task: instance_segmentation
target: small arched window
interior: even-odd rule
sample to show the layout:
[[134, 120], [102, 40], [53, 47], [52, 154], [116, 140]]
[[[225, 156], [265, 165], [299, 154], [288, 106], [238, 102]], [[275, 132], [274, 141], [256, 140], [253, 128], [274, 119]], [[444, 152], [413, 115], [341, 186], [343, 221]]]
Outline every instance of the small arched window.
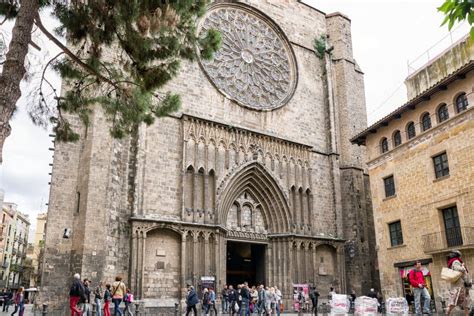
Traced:
[[423, 131], [425, 131], [431, 128], [431, 118], [429, 113], [424, 113], [421, 120], [422, 130]]
[[448, 108], [446, 104], [441, 104], [438, 109], [437, 111], [438, 123], [440, 123], [447, 120], [449, 117]]
[[465, 110], [467, 110], [466, 109], [468, 105], [468, 101], [465, 93], [461, 93], [456, 99], [455, 105], [456, 103], [456, 109], [457, 113], [459, 113]]
[[407, 138], [410, 139], [415, 137], [416, 135], [415, 125], [414, 122], [411, 122], [407, 124], [406, 133], [407, 131]]
[[401, 134], [399, 130], [397, 130], [393, 135], [393, 141], [394, 147], [395, 147], [399, 146], [402, 142], [401, 138]]
[[383, 137], [380, 143], [381, 149], [381, 153], [384, 153], [388, 151], [388, 142], [387, 138]]

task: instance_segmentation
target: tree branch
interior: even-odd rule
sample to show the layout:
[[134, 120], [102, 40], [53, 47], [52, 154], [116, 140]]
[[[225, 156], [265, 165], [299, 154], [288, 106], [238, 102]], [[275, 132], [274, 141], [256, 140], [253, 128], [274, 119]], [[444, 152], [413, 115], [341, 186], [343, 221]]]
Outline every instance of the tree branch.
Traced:
[[71, 51], [46, 29], [42, 23], [41, 19], [38, 12], [35, 18], [35, 22], [38, 27], [46, 36], [49, 39], [57, 46], [69, 57], [78, 65], [85, 70], [100, 80], [109, 84], [119, 89], [120, 89], [113, 81], [97, 72], [97, 71], [82, 61]]

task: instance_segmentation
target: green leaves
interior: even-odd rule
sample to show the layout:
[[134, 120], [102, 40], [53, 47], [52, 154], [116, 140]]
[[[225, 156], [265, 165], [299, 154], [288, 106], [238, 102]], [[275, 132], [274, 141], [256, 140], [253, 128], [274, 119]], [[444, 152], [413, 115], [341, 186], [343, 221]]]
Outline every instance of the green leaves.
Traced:
[[222, 41], [220, 33], [212, 29], [202, 36], [196, 34], [197, 19], [205, 13], [208, 0], [148, 0], [144, 1], [130, 0], [90, 0], [86, 2], [78, 1], [65, 5], [48, 0], [40, 0], [46, 4], [54, 5], [54, 14], [62, 24], [56, 31], [60, 34], [67, 34], [70, 53], [64, 47], [67, 57], [54, 63], [53, 67], [63, 79], [67, 92], [57, 99], [58, 117], [52, 118], [59, 141], [76, 141], [79, 135], [73, 131], [73, 127], [62, 114], [66, 112], [77, 114], [83, 124], [87, 125], [94, 106], [102, 106], [111, 125], [111, 133], [113, 137], [121, 138], [131, 133], [140, 123], [151, 124], [157, 119], [178, 110], [181, 104], [179, 96], [170, 92], [166, 93], [159, 91], [178, 73], [181, 59], [193, 61], [199, 56], [209, 60], [220, 47]]
[[320, 37], [315, 39], [314, 42], [313, 46], [314, 46], [316, 56], [322, 60], [326, 51], [327, 44], [327, 40], [326, 35], [321, 35]]
[[474, 40], [474, 26], [473, 28], [474, 20], [474, 1], [470, 0], [446, 0], [438, 9], [438, 11], [443, 13], [446, 15], [441, 25], [448, 24], [448, 29], [451, 30], [455, 23], [464, 21], [465, 19], [471, 25], [470, 36]]

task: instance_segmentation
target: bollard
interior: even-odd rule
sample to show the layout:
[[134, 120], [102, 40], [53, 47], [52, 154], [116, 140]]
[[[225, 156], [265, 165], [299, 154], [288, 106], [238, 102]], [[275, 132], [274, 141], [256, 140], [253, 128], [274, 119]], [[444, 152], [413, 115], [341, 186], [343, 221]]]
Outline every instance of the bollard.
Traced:
[[140, 315], [140, 311], [139, 307], [140, 305], [139, 303], [135, 303], [135, 315], [138, 316]]
[[94, 301], [92, 304], [92, 316], [100, 316], [98, 315], [97, 314], [96, 308], [96, 304]]
[[177, 303], [173, 304], [175, 305], [174, 314], [176, 316], [180, 315], [179, 314], [179, 304]]
[[43, 316], [48, 314], [48, 306], [47, 304], [43, 304], [42, 314]]

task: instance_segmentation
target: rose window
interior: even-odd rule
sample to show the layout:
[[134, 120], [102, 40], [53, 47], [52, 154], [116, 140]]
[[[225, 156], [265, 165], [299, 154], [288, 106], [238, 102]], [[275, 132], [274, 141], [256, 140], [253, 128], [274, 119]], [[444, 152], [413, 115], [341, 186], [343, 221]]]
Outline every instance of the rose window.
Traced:
[[220, 31], [222, 38], [222, 47], [214, 56], [213, 60], [200, 60], [203, 68], [214, 85], [226, 96], [244, 106], [260, 110], [274, 109], [284, 105], [291, 97], [296, 85], [296, 65], [293, 53], [288, 42], [279, 29], [259, 13], [239, 5], [226, 4], [215, 6], [208, 11], [201, 24], [201, 32], [210, 29], [216, 29]]

